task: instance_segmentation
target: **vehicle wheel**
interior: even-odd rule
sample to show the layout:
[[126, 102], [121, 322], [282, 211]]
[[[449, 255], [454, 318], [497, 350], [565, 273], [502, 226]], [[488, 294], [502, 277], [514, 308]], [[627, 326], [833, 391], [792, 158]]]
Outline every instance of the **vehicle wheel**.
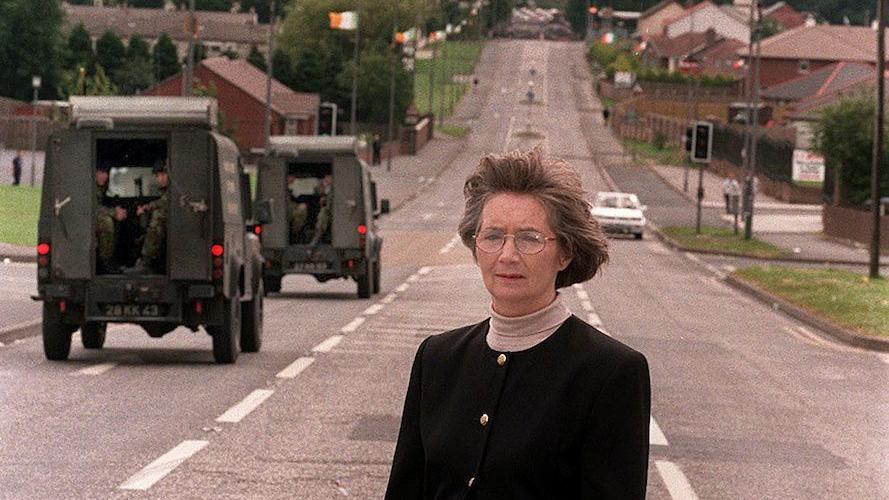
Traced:
[[373, 287], [372, 292], [374, 294], [380, 293], [381, 287], [381, 263], [378, 256], [377, 261], [373, 265], [373, 279], [372, 283]]
[[55, 304], [44, 302], [43, 307], [43, 314], [42, 335], [45, 357], [49, 360], [66, 360], [69, 356], [71, 344], [71, 339], [73, 331], [69, 326], [62, 323], [60, 315]]
[[212, 345], [214, 360], [219, 364], [230, 364], [235, 362], [239, 353], [239, 344], [241, 329], [241, 308], [237, 297], [224, 301], [223, 308], [223, 324], [219, 325], [208, 327], [208, 331], [212, 337]]
[[266, 294], [271, 293], [279, 293], [281, 289], [282, 276], [263, 276], [262, 280], [264, 285], [264, 289]]
[[639, 232], [641, 233], [635, 233], [634, 236], [635, 239], [640, 240], [643, 238], [643, 233]]
[[89, 349], [102, 349], [104, 345], [106, 337], [107, 324], [103, 322], [90, 322], [82, 324], [81, 328], [81, 340], [84, 348]]
[[264, 289], [263, 282], [260, 280], [251, 301], [242, 303], [242, 316], [240, 344], [240, 348], [242, 352], [259, 352], [262, 342], [263, 320], [263, 301]]
[[373, 281], [373, 266], [369, 261], [365, 261], [364, 267], [365, 273], [357, 278], [357, 291], [358, 297], [363, 299], [370, 298]]

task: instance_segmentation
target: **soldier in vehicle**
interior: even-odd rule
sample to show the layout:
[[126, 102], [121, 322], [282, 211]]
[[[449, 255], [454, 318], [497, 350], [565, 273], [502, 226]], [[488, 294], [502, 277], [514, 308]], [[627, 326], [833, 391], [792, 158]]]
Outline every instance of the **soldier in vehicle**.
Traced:
[[127, 272], [131, 274], [140, 274], [160, 271], [162, 267], [166, 240], [167, 224], [169, 205], [168, 187], [169, 183], [169, 176], [164, 162], [157, 162], [152, 169], [158, 189], [161, 194], [159, 198], [149, 203], [137, 207], [137, 215], [149, 214], [149, 223], [145, 234], [140, 258], [136, 265]]
[[333, 178], [331, 174], [326, 174], [321, 180], [317, 189], [319, 196], [320, 209], [315, 223], [314, 234], [312, 239], [310, 245], [315, 246], [325, 237], [330, 227], [331, 215], [333, 204]]
[[308, 206], [305, 202], [298, 200], [298, 196], [294, 192], [296, 188], [297, 178], [295, 174], [287, 174], [287, 190], [288, 194], [287, 201], [287, 212], [290, 231], [290, 239], [291, 243], [297, 243], [299, 240], [308, 217]]
[[97, 168], [95, 176], [96, 186], [96, 209], [97, 265], [99, 274], [108, 274], [116, 271], [113, 261], [116, 244], [116, 222], [123, 222], [127, 217], [127, 211], [121, 207], [110, 207], [106, 205], [109, 177], [109, 167], [101, 163]]

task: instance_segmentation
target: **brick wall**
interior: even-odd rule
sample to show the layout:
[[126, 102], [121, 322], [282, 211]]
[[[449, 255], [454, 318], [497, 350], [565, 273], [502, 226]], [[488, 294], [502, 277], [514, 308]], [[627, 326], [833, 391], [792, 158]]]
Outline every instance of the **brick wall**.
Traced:
[[[822, 220], [825, 234], [837, 238], [855, 241], [869, 246], [872, 235], [872, 213], [867, 211], [824, 205], [822, 215]], [[880, 244], [881, 252], [889, 252], [889, 215], [881, 217], [880, 228]]]

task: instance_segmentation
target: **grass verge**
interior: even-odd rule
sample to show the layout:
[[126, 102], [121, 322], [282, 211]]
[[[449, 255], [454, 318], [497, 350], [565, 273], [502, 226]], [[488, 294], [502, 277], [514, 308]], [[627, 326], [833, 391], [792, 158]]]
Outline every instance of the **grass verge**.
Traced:
[[669, 146], [659, 147], [648, 142], [628, 138], [622, 140], [625, 150], [639, 160], [649, 164], [666, 165], [673, 165], [680, 166], [684, 165], [685, 157], [684, 153], [677, 147]]
[[0, 187], [0, 242], [28, 246], [36, 244], [37, 224], [40, 201], [40, 188], [28, 186], [17, 186], [5, 185]]
[[414, 92], [414, 100], [420, 114], [430, 113], [430, 72], [434, 69], [433, 82], [433, 99], [431, 111], [437, 115], [443, 110], [445, 117], [450, 116], [463, 94], [473, 84], [464, 82], [454, 82], [454, 75], [472, 75], [483, 46], [482, 41], [447, 41], [440, 45], [434, 65], [430, 59], [416, 59], [416, 66]]
[[762, 288], [829, 321], [860, 333], [889, 338], [889, 281], [884, 279], [870, 280], [867, 276], [850, 271], [833, 269], [792, 268], [785, 266], [753, 266], [734, 272], [737, 277]]
[[665, 234], [687, 249], [719, 251], [765, 258], [787, 257], [789, 253], [773, 245], [754, 238], [750, 240], [745, 240], [742, 234], [735, 235], [731, 228], [702, 227], [702, 233], [698, 235], [693, 227], [668, 227], [660, 229]]
[[440, 126], [439, 125], [438, 130], [444, 134], [457, 138], [461, 138], [466, 137], [470, 132], [472, 128], [468, 127], [450, 124], [444, 124]]

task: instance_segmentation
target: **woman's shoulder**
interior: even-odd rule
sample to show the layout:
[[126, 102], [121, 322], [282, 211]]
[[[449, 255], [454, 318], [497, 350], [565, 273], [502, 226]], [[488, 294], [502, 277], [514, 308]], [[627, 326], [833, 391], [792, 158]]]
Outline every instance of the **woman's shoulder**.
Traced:
[[424, 342], [426, 345], [424, 349], [427, 352], [439, 353], [459, 351], [469, 347], [478, 341], [478, 339], [483, 337], [480, 333], [487, 330], [489, 318], [480, 322], [464, 326], [428, 337]]
[[567, 325], [570, 334], [562, 337], [568, 345], [566, 350], [597, 364], [612, 364], [621, 365], [627, 363], [646, 363], [646, 358], [642, 353], [612, 337], [601, 330], [587, 323], [573, 314], [567, 321], [571, 323]]

